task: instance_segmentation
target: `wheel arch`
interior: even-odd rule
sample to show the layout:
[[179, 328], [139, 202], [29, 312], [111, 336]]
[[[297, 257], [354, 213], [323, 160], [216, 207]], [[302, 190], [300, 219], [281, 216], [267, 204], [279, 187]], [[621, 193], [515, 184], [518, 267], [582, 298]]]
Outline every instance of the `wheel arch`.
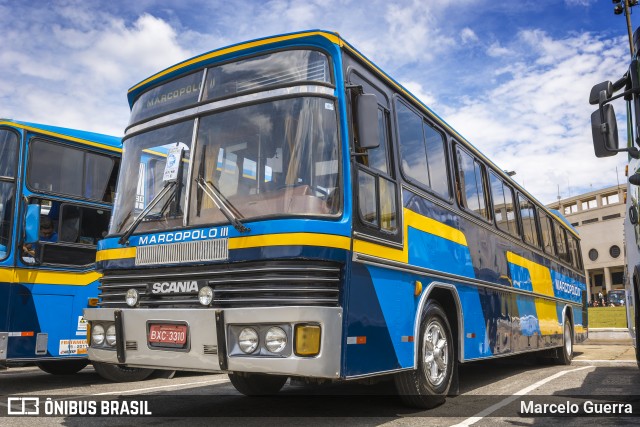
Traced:
[[413, 367], [417, 368], [418, 364], [419, 342], [421, 318], [423, 310], [428, 301], [431, 300], [438, 302], [443, 308], [452, 331], [455, 355], [456, 359], [460, 362], [464, 362], [464, 320], [459, 296], [456, 287], [451, 284], [441, 282], [433, 281], [427, 287], [422, 294], [416, 310], [414, 321], [414, 363]]

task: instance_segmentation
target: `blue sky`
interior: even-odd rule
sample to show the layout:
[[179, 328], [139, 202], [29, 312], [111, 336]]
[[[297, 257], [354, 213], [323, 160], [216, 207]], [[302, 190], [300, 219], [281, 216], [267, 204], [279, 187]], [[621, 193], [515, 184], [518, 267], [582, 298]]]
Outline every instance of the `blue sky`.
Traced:
[[[528, 0], [510, 1], [488, 0], [304, 0], [239, 1], [229, 0], [43, 1], [0, 0], [0, 113], [2, 117], [121, 135], [128, 121], [127, 89], [155, 72], [194, 55], [237, 42], [270, 35], [316, 28], [336, 31], [416, 95], [504, 169], [517, 171], [515, 178], [546, 204], [555, 200], [559, 190], [562, 198], [625, 181], [622, 155], [603, 160], [594, 158], [591, 141], [589, 91], [596, 82], [619, 79], [628, 65], [629, 54], [624, 16], [614, 16], [611, 0]], [[640, 6], [631, 17], [640, 26]], [[619, 117], [625, 106], [615, 104]]]

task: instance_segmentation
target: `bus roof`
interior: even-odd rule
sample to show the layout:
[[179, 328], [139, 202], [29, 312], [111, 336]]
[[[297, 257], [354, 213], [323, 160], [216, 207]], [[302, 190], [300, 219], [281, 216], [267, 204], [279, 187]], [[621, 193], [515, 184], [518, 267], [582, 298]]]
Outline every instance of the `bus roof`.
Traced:
[[20, 121], [9, 119], [0, 119], [0, 125], [4, 125], [11, 126], [27, 130], [76, 142], [84, 145], [88, 145], [104, 149], [109, 151], [122, 152], [122, 146], [121, 138], [103, 134], [73, 129]]
[[564, 215], [557, 210], [548, 208], [549, 211], [561, 221], [570, 229], [577, 235], [579, 235], [579, 232], [572, 225]]
[[519, 191], [537, 203], [540, 207], [559, 219], [561, 224], [567, 227], [570, 232], [579, 238], [579, 234], [559, 212], [554, 213], [508, 175], [492, 161], [432, 110], [418, 98], [345, 40], [337, 32], [315, 29], [266, 37], [239, 43], [210, 51], [196, 56], [169, 67], [155, 74], [131, 87], [128, 92], [128, 100], [131, 108], [138, 96], [151, 87], [185, 73], [199, 68], [215, 58], [226, 56], [272, 44], [279, 44], [294, 41], [298, 39], [313, 37], [321, 37], [338, 46], [348, 51], [367, 64], [385, 80], [416, 103], [457, 138], [465, 143], [477, 155], [488, 164], [492, 166], [494, 170]]

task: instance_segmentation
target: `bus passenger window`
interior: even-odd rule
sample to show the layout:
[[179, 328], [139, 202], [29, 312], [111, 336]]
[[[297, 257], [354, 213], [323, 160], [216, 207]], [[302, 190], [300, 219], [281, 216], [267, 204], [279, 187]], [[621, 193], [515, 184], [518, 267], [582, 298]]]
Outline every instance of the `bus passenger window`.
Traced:
[[560, 259], [564, 261], [569, 263], [571, 262], [570, 255], [567, 248], [566, 238], [565, 231], [560, 225], [554, 222], [555, 240], [556, 240], [557, 252]]
[[519, 236], [514, 207], [513, 192], [499, 177], [492, 172], [490, 172], [490, 178], [493, 201], [493, 206], [494, 214], [498, 228], [515, 236]]
[[441, 195], [448, 198], [450, 194], [449, 188], [444, 137], [417, 114], [402, 103], [397, 102], [397, 112], [402, 169], [407, 178], [417, 183], [426, 186]]
[[545, 212], [539, 210], [539, 214], [541, 229], [542, 238], [543, 244], [543, 248], [545, 252], [551, 255], [556, 255], [555, 247], [553, 243], [552, 228], [552, 224], [551, 220]]
[[473, 212], [482, 217], [489, 220], [489, 216], [486, 207], [484, 176], [482, 172], [482, 165], [470, 155], [459, 148], [457, 149], [458, 169], [458, 180], [460, 187], [460, 194], [459, 194], [461, 205], [468, 210]]
[[525, 242], [534, 246], [539, 246], [536, 224], [535, 210], [532, 203], [527, 199], [519, 194], [518, 198], [520, 209], [520, 214], [522, 222], [523, 232], [523, 238]]

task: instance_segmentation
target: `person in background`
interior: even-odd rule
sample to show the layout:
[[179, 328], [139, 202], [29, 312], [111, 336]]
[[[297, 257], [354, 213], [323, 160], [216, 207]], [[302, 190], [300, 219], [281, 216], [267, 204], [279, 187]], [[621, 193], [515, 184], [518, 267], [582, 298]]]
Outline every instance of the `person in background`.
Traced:
[[58, 242], [58, 234], [54, 230], [53, 222], [49, 217], [45, 215], [41, 215], [40, 220], [40, 241], [53, 242]]

